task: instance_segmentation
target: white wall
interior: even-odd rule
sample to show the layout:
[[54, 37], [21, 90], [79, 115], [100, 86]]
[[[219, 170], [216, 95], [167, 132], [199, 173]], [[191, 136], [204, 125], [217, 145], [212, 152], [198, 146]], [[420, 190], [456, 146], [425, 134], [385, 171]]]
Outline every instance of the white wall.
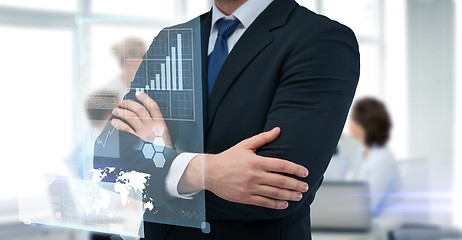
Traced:
[[454, 177], [455, 175], [454, 196], [454, 224], [461, 228], [462, 228], [462, 70], [460, 67], [462, 63], [462, 4], [460, 1], [456, 1], [456, 6], [457, 26], [456, 24], [457, 33], [456, 44], [457, 42], [456, 50], [457, 54], [456, 63], [456, 71], [456, 86], [455, 90], [456, 102], [455, 137], [455, 146], [454, 150], [455, 160]]
[[454, 158], [453, 154], [454, 144], [454, 115], [455, 109], [454, 94], [455, 78], [454, 47], [455, 43], [454, 24], [454, 2], [450, 0], [433, 0], [429, 1], [407, 0], [408, 6], [407, 14], [408, 24], [408, 78], [409, 148], [409, 154], [414, 158], [425, 158], [428, 163], [429, 174], [428, 179], [431, 202], [430, 209], [432, 216], [432, 222], [438, 224], [447, 224], [451, 222], [451, 198], [444, 198], [442, 194], [448, 194], [452, 193]]
[[0, 41], [0, 64], [2, 68], [0, 75], [3, 90], [0, 99], [3, 103], [0, 123], [4, 126], [1, 133], [2, 145], [0, 153], [0, 161], [2, 172], [1, 178], [5, 181], [0, 196], [0, 200], [17, 195], [19, 183], [33, 181], [33, 174], [39, 172], [61, 171], [65, 168], [59, 167], [61, 160], [66, 157], [71, 146], [72, 132], [72, 116], [71, 112], [72, 94], [71, 90], [72, 32], [63, 30], [48, 30], [28, 28], [17, 28], [0, 26], [0, 32], [4, 33]]

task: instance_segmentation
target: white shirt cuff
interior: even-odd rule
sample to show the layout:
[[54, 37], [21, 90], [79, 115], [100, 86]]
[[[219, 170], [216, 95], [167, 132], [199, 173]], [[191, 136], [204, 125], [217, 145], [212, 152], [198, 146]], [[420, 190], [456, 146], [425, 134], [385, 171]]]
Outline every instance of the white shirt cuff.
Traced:
[[181, 198], [186, 199], [192, 199], [194, 195], [199, 192], [190, 193], [186, 194], [180, 194], [178, 191], [178, 185], [181, 178], [186, 168], [189, 164], [192, 159], [199, 154], [195, 153], [181, 153], [174, 159], [168, 173], [166, 177], [166, 189], [168, 193], [173, 197]]

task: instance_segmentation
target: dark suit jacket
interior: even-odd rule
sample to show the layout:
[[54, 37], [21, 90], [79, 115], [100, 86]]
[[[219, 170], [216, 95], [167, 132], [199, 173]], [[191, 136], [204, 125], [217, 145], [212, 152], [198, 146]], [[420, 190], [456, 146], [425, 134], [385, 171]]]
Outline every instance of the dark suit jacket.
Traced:
[[[246, 31], [234, 47], [225, 62], [218, 77], [211, 96], [208, 102], [204, 88], [204, 137], [205, 153], [219, 153], [231, 147], [242, 140], [277, 126], [281, 127], [281, 133], [278, 139], [258, 150], [256, 154], [289, 160], [306, 167], [311, 172], [305, 180], [311, 187], [300, 202], [289, 202], [289, 207], [284, 210], [273, 210], [255, 206], [232, 203], [224, 200], [206, 190], [206, 217], [211, 226], [211, 234], [205, 234], [198, 229], [150, 223], [145, 223], [146, 239], [276, 239], [280, 240], [301, 239], [311, 239], [309, 208], [322, 181], [323, 175], [334, 152], [356, 89], [359, 76], [359, 54], [357, 42], [354, 34], [349, 28], [300, 6], [293, 0], [274, 0]], [[211, 24], [211, 11], [201, 16], [201, 31], [203, 78], [203, 86], [207, 86], [207, 56], [208, 42]]]
[[[275, 0], [255, 21], [246, 31], [234, 47], [225, 62], [218, 77], [211, 96], [206, 106], [205, 131], [205, 153], [219, 153], [231, 147], [242, 140], [277, 126], [281, 127], [281, 133], [278, 139], [258, 150], [257, 155], [276, 157], [289, 160], [307, 167], [311, 174], [305, 179], [311, 187], [300, 202], [291, 202], [286, 210], [272, 210], [254, 206], [232, 203], [219, 198], [210, 192], [206, 192], [206, 217], [211, 226], [211, 234], [204, 234], [197, 229], [172, 226], [168, 227], [165, 239], [277, 239], [285, 240], [294, 239], [311, 239], [309, 207], [322, 180], [323, 174], [335, 149], [354, 95], [359, 76], [359, 55], [358, 46], [354, 33], [348, 28], [323, 16], [314, 13], [300, 6], [294, 0]], [[211, 11], [201, 16], [203, 76], [206, 75], [208, 41], [211, 24]], [[146, 235], [160, 233], [165, 226], [156, 225], [145, 225]]]

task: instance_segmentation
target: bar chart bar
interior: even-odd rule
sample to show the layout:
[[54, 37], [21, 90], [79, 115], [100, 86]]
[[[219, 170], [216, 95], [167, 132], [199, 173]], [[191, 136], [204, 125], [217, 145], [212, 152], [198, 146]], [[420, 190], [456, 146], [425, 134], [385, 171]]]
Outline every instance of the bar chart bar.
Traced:
[[166, 77], [165, 68], [165, 64], [161, 64], [161, 88], [162, 90], [166, 90]]
[[177, 34], [177, 40], [178, 58], [178, 90], [183, 90], [183, 71], [182, 52], [182, 36], [181, 34]]
[[156, 74], [156, 90], [161, 90], [160, 79], [160, 74]]
[[[169, 91], [188, 91], [191, 89], [185, 89], [185, 81], [189, 81], [189, 69], [190, 65], [186, 65], [187, 69], [186, 73], [184, 68], [186, 63], [192, 60], [188, 59], [189, 49], [186, 49], [186, 54], [184, 57], [185, 52], [185, 48], [184, 44], [189, 40], [184, 41], [185, 34], [176, 33], [169, 37], [174, 38], [176, 35], [176, 39], [173, 39], [171, 43], [172, 46], [167, 48], [171, 50], [165, 55], [160, 58], [154, 59], [153, 67], [155, 65], [154, 76], [148, 76], [149, 78], [146, 82], [144, 87], [136, 89], [140, 92], [156, 90]], [[187, 78], [185, 80], [185, 73]]]
[[177, 82], [176, 78], [177, 74], [176, 55], [176, 48], [174, 47], [171, 48], [172, 60], [172, 90], [177, 90]]
[[171, 90], [171, 60], [170, 56], [167, 56], [166, 59], [166, 76], [167, 86], [167, 90]]
[[[165, 119], [172, 120], [177, 120], [194, 121], [197, 99], [197, 75], [198, 67], [195, 63], [196, 57], [196, 49], [194, 33], [192, 29], [166, 29], [164, 34], [159, 37], [155, 45], [155, 51], [151, 51], [147, 56], [146, 63], [146, 76], [141, 83], [133, 84], [133, 88], [138, 92], [146, 92], [157, 104]], [[137, 79], [141, 77], [140, 73]]]

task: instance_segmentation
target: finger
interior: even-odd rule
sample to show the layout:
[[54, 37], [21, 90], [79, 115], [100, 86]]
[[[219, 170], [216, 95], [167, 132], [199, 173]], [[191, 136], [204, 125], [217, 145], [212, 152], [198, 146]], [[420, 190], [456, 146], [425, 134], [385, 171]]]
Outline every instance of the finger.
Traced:
[[155, 135], [158, 136], [163, 136], [168, 133], [168, 129], [160, 109], [155, 101], [146, 94], [141, 92], [138, 92], [136, 96], [139, 101], [148, 109], [150, 115], [151, 115], [152, 119], [156, 120], [156, 123], [152, 126], [152, 130], [153, 130]]
[[278, 188], [265, 185], [260, 185], [254, 194], [263, 196], [278, 200], [291, 201], [299, 201], [301, 200], [303, 196], [301, 192]]
[[111, 120], [111, 124], [112, 126], [120, 131], [123, 131], [128, 132], [134, 135], [137, 135], [133, 129], [128, 125], [119, 119], [115, 119], [115, 118]]
[[258, 156], [258, 157], [263, 158], [261, 162], [263, 163], [263, 169], [267, 171], [282, 173], [285, 173], [298, 176], [303, 178], [308, 176], [309, 172], [304, 166], [285, 160], [275, 158], [263, 157]]
[[258, 183], [262, 184], [283, 189], [291, 190], [301, 192], [307, 192], [309, 188], [308, 184], [302, 181], [276, 173], [266, 173], [261, 179]]
[[250, 204], [262, 207], [274, 209], [278, 209], [280, 210], [285, 209], [288, 207], [288, 203], [287, 201], [277, 200], [269, 198], [262, 196], [256, 195], [254, 195], [250, 197], [249, 202]]
[[159, 120], [163, 120], [163, 116], [158, 105], [157, 104], [153, 99], [146, 94], [141, 92], [137, 92], [136, 95], [136, 97], [148, 110], [153, 120], [154, 119]]
[[280, 133], [280, 127], [276, 127], [271, 130], [266, 132], [263, 132], [250, 138], [244, 140], [240, 143], [245, 147], [254, 151], [259, 148], [273, 141], [278, 137]]
[[142, 132], [144, 129], [144, 125], [143, 123], [135, 113], [129, 110], [118, 108], [117, 108], [112, 111], [113, 115], [121, 119], [130, 125], [132, 129], [136, 132]]
[[124, 108], [133, 112], [142, 120], [151, 120], [151, 117], [147, 109], [141, 104], [137, 102], [130, 100], [124, 100], [122, 101], [121, 101], [119, 106], [122, 108]]

